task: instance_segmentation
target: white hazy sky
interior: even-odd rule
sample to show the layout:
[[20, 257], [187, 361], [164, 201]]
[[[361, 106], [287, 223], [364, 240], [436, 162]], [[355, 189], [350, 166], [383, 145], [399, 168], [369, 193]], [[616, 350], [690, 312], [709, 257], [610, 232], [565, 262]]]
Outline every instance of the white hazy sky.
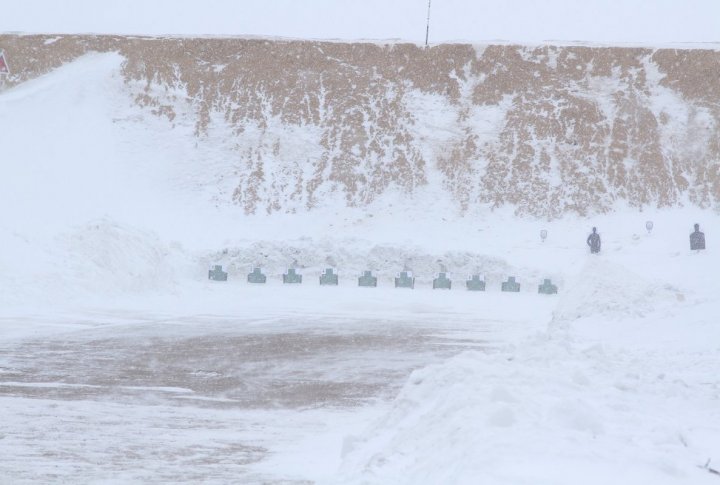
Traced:
[[[424, 43], [427, 0], [3, 0], [0, 4], [0, 32], [168, 34], [256, 35], [322, 39], [400, 39]], [[720, 42], [720, 0], [432, 0], [430, 43], [454, 40], [482, 41], [497, 40], [536, 42], [544, 40], [633, 43]]]

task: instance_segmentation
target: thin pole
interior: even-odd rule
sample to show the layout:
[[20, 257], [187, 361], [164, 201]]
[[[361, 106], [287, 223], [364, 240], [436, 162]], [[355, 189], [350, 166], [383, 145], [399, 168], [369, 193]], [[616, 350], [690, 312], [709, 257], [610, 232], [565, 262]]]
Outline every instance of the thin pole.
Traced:
[[427, 17], [426, 30], [425, 47], [428, 47], [429, 32], [430, 12], [431, 0], [428, 0], [428, 10]]

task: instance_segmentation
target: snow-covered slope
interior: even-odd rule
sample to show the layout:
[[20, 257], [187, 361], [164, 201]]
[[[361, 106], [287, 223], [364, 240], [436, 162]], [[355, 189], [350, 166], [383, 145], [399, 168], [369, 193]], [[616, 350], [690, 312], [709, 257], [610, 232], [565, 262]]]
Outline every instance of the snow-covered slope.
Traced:
[[176, 152], [176, 160], [218, 204], [233, 204], [246, 213], [296, 212], [328, 205], [362, 207], [377, 201], [387, 208], [389, 197], [431, 193], [448, 204], [453, 212], [508, 206], [520, 213], [554, 217], [570, 212], [582, 215], [603, 212], [625, 203], [637, 207], [666, 207], [686, 203], [710, 208], [720, 199], [720, 128], [719, 117], [720, 81], [706, 74], [720, 66], [720, 52], [710, 49], [657, 49], [577, 46], [441, 45], [426, 49], [410, 44], [343, 43], [254, 39], [168, 38], [137, 38], [110, 36], [2, 36], [0, 42], [13, 64], [9, 86], [40, 75], [89, 51], [119, 52], [122, 59], [123, 96], [180, 133], [192, 128], [193, 134], [173, 139], [192, 148]]
[[0, 100], [0, 130], [3, 135], [3, 152], [0, 182], [0, 238], [5, 249], [0, 257], [3, 285], [3, 300], [10, 304], [29, 298], [33, 301], [55, 300], [92, 293], [139, 291], [174, 285], [173, 270], [167, 261], [171, 250], [147, 229], [163, 222], [168, 227], [178, 223], [183, 198], [173, 197], [170, 190], [155, 186], [151, 174], [166, 167], [163, 163], [172, 157], [173, 150], [144, 150], [160, 141], [144, 127], [133, 128], [133, 122], [122, 123], [117, 120], [131, 116], [119, 71], [122, 58], [116, 54], [90, 54], [51, 73], [3, 93]]

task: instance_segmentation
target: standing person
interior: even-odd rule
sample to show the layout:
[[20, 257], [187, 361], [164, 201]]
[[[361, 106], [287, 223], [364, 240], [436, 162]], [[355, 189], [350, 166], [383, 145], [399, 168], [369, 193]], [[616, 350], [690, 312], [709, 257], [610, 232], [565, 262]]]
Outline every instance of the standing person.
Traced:
[[586, 243], [590, 247], [591, 253], [595, 254], [600, 252], [601, 245], [601, 241], [600, 236], [597, 232], [597, 228], [593, 227], [592, 232], [588, 237]]
[[697, 222], [694, 226], [694, 232], [690, 234], [690, 242], [691, 250], [705, 250], [705, 237], [704, 233], [699, 230], [699, 225]]

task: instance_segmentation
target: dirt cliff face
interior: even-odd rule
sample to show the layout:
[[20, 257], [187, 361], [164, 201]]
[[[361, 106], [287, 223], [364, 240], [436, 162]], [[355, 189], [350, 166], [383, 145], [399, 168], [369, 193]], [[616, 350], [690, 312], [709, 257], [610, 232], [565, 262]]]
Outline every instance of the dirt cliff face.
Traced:
[[719, 51], [570, 46], [440, 45], [428, 49], [408, 44], [342, 43], [253, 39], [153, 38], [105, 36], [1, 36], [0, 47], [6, 49], [13, 72], [4, 87], [30, 80], [90, 51], [119, 51], [126, 59], [122, 69], [131, 95], [138, 104], [173, 124], [178, 116], [190, 116], [200, 143], [215, 129], [232, 138], [231, 160], [237, 182], [232, 198], [246, 213], [311, 209], [328, 194], [341, 195], [349, 206], [363, 206], [390, 192], [413, 193], [419, 187], [437, 185], [438, 193], [450, 194], [461, 212], [480, 205], [515, 207], [517, 212], [553, 218], [567, 212], [583, 214], [607, 211], [618, 201], [637, 207], [675, 205], [688, 202], [706, 207], [720, 203], [720, 56]]

